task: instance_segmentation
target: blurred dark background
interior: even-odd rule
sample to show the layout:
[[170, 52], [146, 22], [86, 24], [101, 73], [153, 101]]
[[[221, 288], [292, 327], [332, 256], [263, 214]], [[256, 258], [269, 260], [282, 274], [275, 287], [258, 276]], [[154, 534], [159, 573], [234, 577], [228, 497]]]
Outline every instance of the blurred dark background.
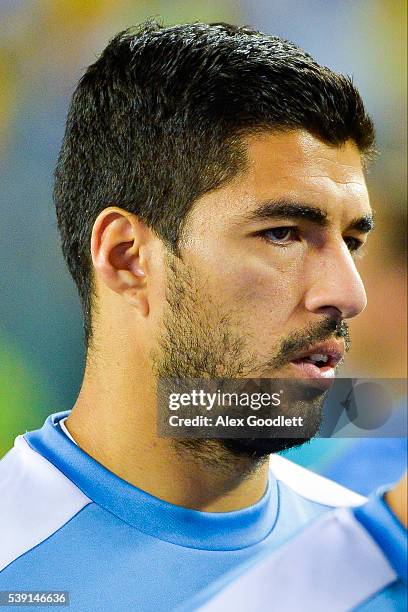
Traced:
[[[228, 21], [242, 25], [246, 24], [293, 41], [311, 53], [319, 62], [336, 70], [352, 75], [376, 124], [380, 155], [370, 169], [368, 177], [372, 205], [377, 218], [377, 229], [366, 254], [359, 264], [367, 289], [369, 306], [351, 325], [353, 344], [343, 376], [380, 378], [405, 377], [406, 373], [406, 159], [406, 0], [285, 0], [209, 0], [205, 3], [195, 1], [125, 0], [0, 0], [0, 152], [1, 156], [0, 291], [0, 457], [11, 446], [17, 434], [40, 426], [49, 413], [71, 408], [79, 391], [84, 361], [81, 314], [75, 288], [66, 270], [60, 250], [52, 199], [52, 177], [63, 133], [68, 103], [78, 79], [116, 32], [153, 16], [167, 24], [190, 21]], [[299, 460], [313, 467], [317, 456], [311, 445], [298, 453]], [[320, 440], [318, 448], [329, 453], [335, 441]]]

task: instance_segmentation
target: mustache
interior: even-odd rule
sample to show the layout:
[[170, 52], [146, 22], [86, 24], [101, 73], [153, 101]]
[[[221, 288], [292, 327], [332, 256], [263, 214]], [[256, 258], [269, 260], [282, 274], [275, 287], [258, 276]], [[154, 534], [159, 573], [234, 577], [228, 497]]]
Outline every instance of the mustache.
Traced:
[[273, 358], [264, 364], [265, 369], [270, 368], [277, 369], [288, 363], [301, 351], [305, 351], [313, 344], [333, 338], [343, 338], [345, 345], [345, 351], [348, 352], [351, 346], [349, 327], [346, 321], [329, 317], [318, 323], [314, 324], [303, 330], [296, 330], [282, 340], [278, 349]]

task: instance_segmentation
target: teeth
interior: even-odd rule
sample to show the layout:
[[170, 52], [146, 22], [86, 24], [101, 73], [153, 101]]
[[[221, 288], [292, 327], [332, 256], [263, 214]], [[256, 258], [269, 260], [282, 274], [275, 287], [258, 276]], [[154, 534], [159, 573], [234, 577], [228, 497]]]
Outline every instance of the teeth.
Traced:
[[319, 354], [314, 354], [309, 357], [311, 361], [317, 361], [326, 363], [327, 362], [329, 358], [327, 355]]

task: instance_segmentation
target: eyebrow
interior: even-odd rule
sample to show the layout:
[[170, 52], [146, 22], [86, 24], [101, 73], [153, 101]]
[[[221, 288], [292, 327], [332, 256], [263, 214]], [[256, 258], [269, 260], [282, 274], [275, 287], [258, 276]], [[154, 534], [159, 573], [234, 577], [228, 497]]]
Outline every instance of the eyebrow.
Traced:
[[369, 214], [364, 215], [364, 216], [353, 219], [346, 229], [349, 230], [355, 230], [363, 233], [367, 233], [374, 229], [374, 225], [375, 227], [373, 216]]
[[[322, 227], [327, 227], [329, 224], [326, 211], [314, 205], [303, 203], [278, 200], [280, 201], [270, 201], [263, 203], [253, 210], [244, 215], [244, 219], [250, 221], [273, 219], [303, 219], [314, 223]], [[374, 221], [372, 215], [368, 213], [362, 216], [354, 218], [349, 224], [346, 229], [367, 233], [374, 228]]]

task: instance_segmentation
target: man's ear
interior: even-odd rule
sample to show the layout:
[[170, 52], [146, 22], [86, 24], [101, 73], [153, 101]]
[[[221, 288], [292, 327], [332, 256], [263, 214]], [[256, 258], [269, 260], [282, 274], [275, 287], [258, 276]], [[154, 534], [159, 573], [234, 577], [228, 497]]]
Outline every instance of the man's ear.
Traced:
[[143, 316], [147, 316], [149, 309], [146, 291], [147, 279], [147, 255], [146, 242], [151, 232], [144, 223], [139, 220], [137, 216], [117, 207], [112, 206], [104, 209], [98, 216], [93, 226], [91, 241], [91, 254], [96, 276], [107, 287], [121, 296], [130, 304], [138, 308]]

